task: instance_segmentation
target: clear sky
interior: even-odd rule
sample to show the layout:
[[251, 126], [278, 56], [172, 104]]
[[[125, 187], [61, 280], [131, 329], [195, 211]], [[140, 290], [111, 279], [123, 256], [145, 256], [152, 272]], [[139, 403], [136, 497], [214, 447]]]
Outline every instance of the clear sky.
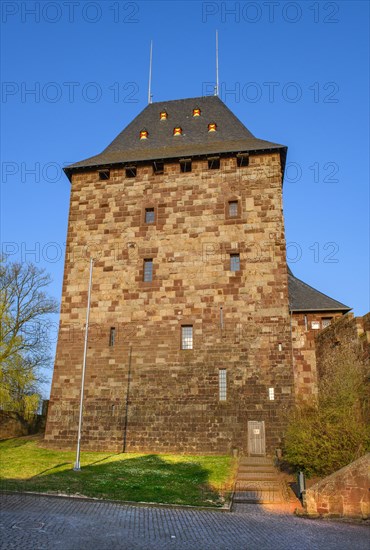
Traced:
[[364, 315], [369, 308], [369, 2], [286, 2], [282, 1], [244, 2], [164, 2], [6, 1], [1, 2], [2, 37], [1, 222], [2, 249], [14, 260], [30, 261], [46, 268], [53, 278], [51, 293], [60, 300], [61, 294], [70, 187], [61, 167], [100, 152], [147, 104], [150, 39], [154, 42], [152, 101], [196, 97], [212, 93], [215, 77], [215, 29], [219, 31], [220, 96], [256, 137], [289, 146], [284, 186], [284, 205], [288, 260], [294, 274], [321, 291], [353, 308], [356, 315]]

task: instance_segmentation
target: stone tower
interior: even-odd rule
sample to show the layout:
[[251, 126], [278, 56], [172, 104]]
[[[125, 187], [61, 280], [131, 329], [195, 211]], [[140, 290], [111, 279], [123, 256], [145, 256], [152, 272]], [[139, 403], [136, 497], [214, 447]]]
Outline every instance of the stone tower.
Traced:
[[101, 154], [72, 165], [65, 170], [72, 184], [59, 335], [45, 439], [52, 445], [69, 446], [76, 442], [90, 256], [94, 261], [82, 437], [82, 448], [99, 450], [158, 451], [225, 453], [236, 447], [242, 453], [261, 454], [273, 452], [280, 445], [288, 412], [294, 397], [294, 379], [282, 197], [282, 184], [287, 147], [255, 138], [217, 96], [153, 103], [147, 106]]

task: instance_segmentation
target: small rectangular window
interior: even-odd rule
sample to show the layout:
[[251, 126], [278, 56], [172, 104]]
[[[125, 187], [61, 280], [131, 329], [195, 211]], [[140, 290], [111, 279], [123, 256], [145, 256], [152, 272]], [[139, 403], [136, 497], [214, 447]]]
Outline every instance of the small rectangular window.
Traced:
[[234, 272], [241, 270], [240, 269], [240, 255], [238, 254], [230, 254], [230, 270]]
[[226, 369], [219, 369], [219, 400], [222, 401], [226, 401], [227, 397], [227, 386]]
[[322, 318], [322, 328], [326, 328], [327, 327], [331, 324], [332, 320], [332, 317], [325, 317], [327, 318]]
[[209, 157], [208, 160], [208, 169], [220, 169], [220, 158], [218, 157]]
[[153, 279], [153, 260], [151, 259], [145, 259], [144, 262], [144, 276], [143, 278], [144, 282], [151, 282]]
[[148, 224], [153, 224], [155, 221], [155, 213], [154, 208], [146, 208], [145, 211], [145, 223]]
[[275, 399], [274, 393], [274, 389], [275, 388], [271, 387], [269, 389], [269, 400], [271, 401]]
[[191, 325], [185, 325], [181, 327], [181, 349], [185, 350], [189, 350], [193, 349], [193, 326]]
[[237, 158], [237, 167], [244, 167], [249, 165], [249, 154], [247, 153], [243, 153], [245, 154], [238, 154], [236, 158]]
[[126, 178], [132, 178], [136, 177], [137, 173], [137, 169], [136, 166], [127, 166], [125, 170]]
[[228, 206], [229, 216], [230, 218], [239, 216], [238, 215], [238, 201], [229, 201]]
[[311, 328], [315, 330], [321, 329], [320, 328], [320, 321], [312, 321], [311, 324]]
[[99, 180], [109, 180], [110, 178], [110, 170], [103, 170], [99, 171]]
[[153, 173], [156, 175], [160, 175], [164, 173], [164, 162], [162, 161], [154, 161], [153, 164]]
[[115, 327], [111, 327], [110, 329], [109, 342], [109, 346], [112, 347], [114, 346], [115, 342]]
[[191, 158], [186, 158], [188, 159], [180, 159], [180, 168], [181, 172], [185, 173], [187, 172], [191, 172], [192, 168], [192, 165]]

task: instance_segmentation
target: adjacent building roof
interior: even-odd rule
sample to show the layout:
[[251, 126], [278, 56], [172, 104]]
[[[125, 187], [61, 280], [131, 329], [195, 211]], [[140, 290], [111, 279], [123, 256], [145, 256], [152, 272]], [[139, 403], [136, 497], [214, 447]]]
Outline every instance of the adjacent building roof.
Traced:
[[303, 311], [307, 312], [312, 311], [340, 311], [345, 313], [353, 309], [333, 299], [310, 286], [294, 276], [288, 266], [288, 286], [290, 309], [293, 312]]
[[[285, 146], [256, 138], [216, 95], [196, 98], [168, 101], [149, 104], [110, 144], [102, 153], [68, 166], [65, 170], [68, 177], [75, 169], [115, 164], [194, 156], [199, 155], [210, 155], [220, 153], [261, 151], [270, 150], [280, 150], [283, 154], [284, 163], [287, 149]], [[209, 123], [216, 123], [217, 127], [216, 131], [208, 132]], [[182, 134], [178, 136], [172, 135], [175, 127], [181, 127]], [[140, 139], [140, 133], [143, 129], [149, 133], [147, 139]], [[193, 109], [200, 109], [200, 116], [193, 116]], [[160, 112], [167, 112], [167, 118], [160, 120]]]

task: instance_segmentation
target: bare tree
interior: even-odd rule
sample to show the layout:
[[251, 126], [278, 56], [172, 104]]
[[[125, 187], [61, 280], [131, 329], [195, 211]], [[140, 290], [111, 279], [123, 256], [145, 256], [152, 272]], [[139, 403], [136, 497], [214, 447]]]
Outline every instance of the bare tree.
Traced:
[[36, 402], [29, 397], [36, 395], [37, 385], [41, 380], [41, 369], [51, 364], [49, 329], [48, 329], [49, 315], [58, 312], [58, 303], [46, 294], [45, 290], [51, 282], [50, 276], [42, 269], [28, 263], [21, 264], [8, 262], [2, 257], [0, 263], [0, 320], [1, 324], [0, 337], [0, 397], [3, 407], [9, 406], [22, 413], [28, 408], [27, 404]]

